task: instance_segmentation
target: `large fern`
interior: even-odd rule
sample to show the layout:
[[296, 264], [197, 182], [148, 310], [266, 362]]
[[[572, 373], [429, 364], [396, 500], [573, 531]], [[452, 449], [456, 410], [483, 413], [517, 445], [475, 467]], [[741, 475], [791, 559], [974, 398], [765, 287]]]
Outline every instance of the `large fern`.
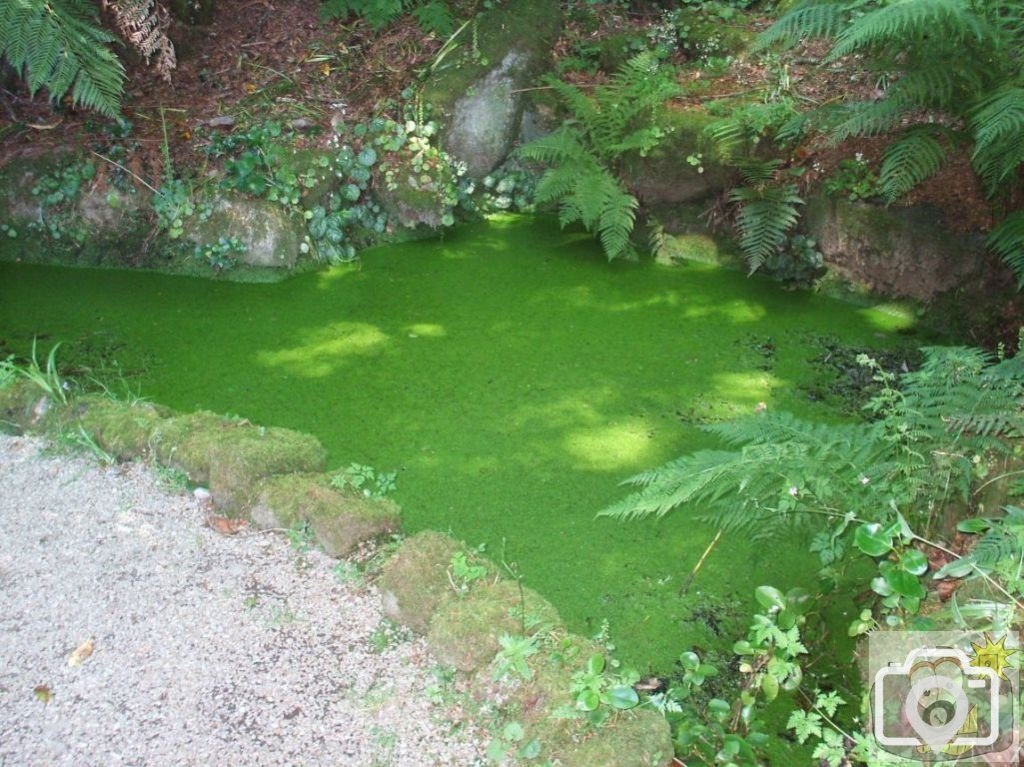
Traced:
[[[826, 37], [833, 41], [825, 63], [852, 54], [859, 54], [866, 65], [879, 71], [880, 80], [889, 83], [881, 99], [818, 111], [816, 122], [837, 142], [853, 136], [893, 135], [894, 142], [886, 151], [882, 174], [883, 194], [892, 203], [938, 169], [945, 151], [932, 130], [921, 130], [922, 114], [939, 113], [954, 139], [957, 132], [975, 145], [971, 162], [991, 196], [1017, 183], [1024, 160], [1024, 4], [1024, 0], [893, 0], [884, 3], [859, 0], [804, 0], [782, 16], [757, 41], [760, 47], [776, 44], [790, 45], [808, 37]], [[993, 231], [993, 250], [1005, 259], [1024, 286], [1024, 258], [1019, 239], [1008, 237], [1017, 227], [1010, 223], [1005, 231]]]
[[86, 0], [3, 0], [0, 4], [0, 55], [23, 76], [32, 94], [46, 88], [52, 101], [58, 101], [69, 93], [74, 103], [111, 117], [118, 113], [124, 78], [124, 70], [120, 62], [107, 46], [117, 38], [100, 27], [96, 5]]
[[898, 389], [888, 388], [871, 402], [874, 420], [844, 424], [811, 422], [786, 413], [765, 412], [741, 420], [705, 427], [731, 449], [699, 451], [627, 480], [637, 491], [599, 514], [620, 519], [634, 519], [684, 508], [725, 528], [768, 534], [798, 525], [812, 525], [851, 514], [866, 520], [884, 520], [895, 508], [909, 518], [930, 514], [931, 504], [967, 500], [977, 468], [972, 457], [1010, 450], [1010, 444], [1024, 435], [1024, 362], [1009, 360], [994, 364], [978, 350], [955, 348], [927, 348], [922, 370], [904, 375]]
[[623, 157], [630, 153], [645, 154], [655, 147], [662, 137], [657, 114], [666, 101], [679, 92], [678, 85], [651, 54], [641, 54], [626, 62], [609, 84], [597, 87], [591, 96], [574, 86], [550, 77], [546, 81], [559, 98], [570, 117], [559, 129], [520, 148], [519, 156], [548, 166], [537, 187], [535, 195], [538, 203], [552, 203], [557, 206], [561, 225], [578, 222], [598, 237], [609, 260], [631, 255], [634, 250], [630, 240], [638, 202], [617, 179]]

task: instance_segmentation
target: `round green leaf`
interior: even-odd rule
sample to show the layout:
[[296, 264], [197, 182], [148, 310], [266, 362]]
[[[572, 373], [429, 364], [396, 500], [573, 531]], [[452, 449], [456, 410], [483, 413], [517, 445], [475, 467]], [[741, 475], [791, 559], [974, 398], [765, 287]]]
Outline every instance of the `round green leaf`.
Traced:
[[576, 699], [576, 707], [581, 710], [586, 711], [593, 711], [599, 707], [600, 703], [600, 698], [597, 692], [589, 688], [580, 692]]
[[700, 659], [696, 652], [688, 651], [680, 654], [680, 663], [685, 671], [696, 671], [700, 665]]
[[592, 654], [588, 660], [587, 669], [588, 674], [595, 675], [603, 673], [606, 663], [604, 656], [601, 654]]
[[900, 556], [900, 568], [913, 575], [918, 576], [924, 574], [928, 569], [928, 561], [925, 555], [920, 551], [916, 549], [908, 549]]
[[904, 597], [915, 597], [919, 599], [924, 598], [925, 590], [915, 575], [901, 569], [890, 562], [885, 562], [879, 567], [883, 577], [894, 593]]
[[769, 586], [759, 586], [755, 592], [755, 597], [757, 601], [763, 608], [768, 609], [774, 608], [780, 610], [784, 609], [786, 605], [786, 600], [782, 593], [776, 588]]
[[602, 700], [608, 705], [619, 710], [627, 710], [639, 705], [639, 697], [634, 688], [624, 685], [620, 685], [611, 688], [602, 696]]
[[892, 548], [892, 536], [883, 531], [878, 523], [864, 523], [856, 529], [854, 540], [856, 546], [866, 555], [876, 557], [886, 555]]
[[778, 694], [780, 686], [777, 678], [769, 674], [765, 674], [762, 678], [761, 683], [761, 689], [764, 694], [767, 701], [770, 702], [774, 700]]

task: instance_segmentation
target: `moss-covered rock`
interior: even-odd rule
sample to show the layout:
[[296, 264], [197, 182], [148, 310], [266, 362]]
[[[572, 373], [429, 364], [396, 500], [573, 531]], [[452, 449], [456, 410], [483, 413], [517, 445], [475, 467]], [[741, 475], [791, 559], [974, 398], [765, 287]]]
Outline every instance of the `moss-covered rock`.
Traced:
[[19, 434], [29, 430], [44, 430], [54, 423], [60, 420], [65, 405], [54, 400], [43, 392], [40, 388], [27, 379], [19, 378], [8, 386], [0, 389], [0, 431]]
[[[385, 564], [378, 584], [381, 590], [384, 611], [390, 618], [422, 634], [427, 633], [433, 614], [450, 601], [458, 598], [458, 591], [470, 592], [484, 583], [493, 581], [497, 573], [495, 566], [477, 555], [464, 544], [440, 533], [426, 530], [407, 539], [402, 546]], [[464, 555], [469, 566], [484, 568], [485, 574], [471, 582], [460, 582], [452, 573], [452, 559], [459, 554]]]
[[148, 457], [151, 451], [151, 438], [154, 432], [172, 413], [169, 409], [146, 402], [124, 402], [97, 395], [87, 395], [76, 400], [68, 416], [71, 423], [84, 429], [104, 451], [122, 461]]
[[0, 260], [67, 265], [158, 268], [167, 261], [162, 247], [149, 247], [155, 217], [152, 211], [148, 190], [112, 173], [94, 159], [58, 150], [13, 159], [0, 168], [0, 220], [7, 226], [0, 233]]
[[535, 592], [512, 581], [500, 581], [487, 584], [460, 598], [449, 600], [438, 609], [431, 620], [427, 636], [428, 643], [435, 656], [443, 663], [464, 672], [474, 672], [488, 664], [500, 649], [499, 638], [503, 635], [522, 635], [528, 630], [523, 627], [539, 623], [559, 626], [560, 619], [554, 607]]
[[424, 99], [435, 108], [443, 123], [442, 145], [446, 152], [466, 163], [469, 176], [482, 177], [501, 164], [508, 154], [519, 132], [526, 99], [524, 89], [532, 85], [539, 74], [548, 68], [552, 45], [561, 27], [561, 9], [556, 0], [512, 0], [485, 12], [462, 32], [461, 51], [449, 57], [444, 67], [439, 67], [424, 87]]
[[331, 487], [329, 474], [284, 474], [266, 479], [260, 485], [258, 496], [249, 514], [256, 527], [290, 527], [297, 523], [308, 522], [319, 543], [328, 554], [335, 557], [345, 556], [364, 541], [398, 531], [400, 524], [400, 513], [397, 505], [386, 499], [375, 499]]
[[704, 135], [705, 128], [715, 119], [700, 109], [673, 109], [667, 113], [664, 123], [666, 135], [657, 147], [645, 156], [635, 152], [625, 158], [622, 169], [622, 179], [631, 192], [647, 207], [703, 200], [722, 191], [735, 180], [735, 171], [727, 166]]
[[614, 765], [618, 767], [664, 767], [672, 763], [674, 752], [670, 727], [666, 719], [654, 710], [634, 709], [619, 714], [602, 727], [575, 733], [549, 742], [543, 752], [547, 756], [566, 765]]
[[161, 463], [184, 471], [193, 483], [208, 485], [216, 506], [224, 512], [241, 512], [250, 506], [257, 493], [257, 484], [260, 479], [279, 474], [322, 471], [326, 462], [326, 451], [315, 437], [288, 429], [256, 426], [244, 419], [228, 419], [207, 411], [172, 418], [159, 425], [152, 434], [152, 444]]

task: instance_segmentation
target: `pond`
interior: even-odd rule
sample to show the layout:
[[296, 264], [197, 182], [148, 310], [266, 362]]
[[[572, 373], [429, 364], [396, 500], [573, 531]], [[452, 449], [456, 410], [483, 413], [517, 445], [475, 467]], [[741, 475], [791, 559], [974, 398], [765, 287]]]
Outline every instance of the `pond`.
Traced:
[[624, 496], [623, 479], [711, 442], [696, 424], [754, 411], [760, 404], [828, 418], [838, 415], [806, 390], [823, 373], [812, 361], [823, 353], [823, 337], [860, 347], [889, 346], [914, 329], [903, 315], [838, 302], [706, 265], [609, 264], [586, 234], [561, 231], [551, 220], [508, 218], [466, 226], [443, 239], [368, 250], [359, 265], [308, 273], [277, 284], [241, 284], [137, 272], [0, 264], [0, 348], [26, 355], [36, 335], [43, 351], [62, 340], [58, 360], [81, 373], [89, 371], [117, 392], [123, 381], [149, 399], [185, 411], [208, 409], [316, 434], [328, 449], [332, 468], [355, 462], [398, 472], [397, 491], [407, 533], [429, 528], [451, 533], [510, 565], [557, 607], [571, 630], [592, 636], [606, 622], [623, 658], [645, 671], [668, 673], [681, 650], [727, 648], [742, 631], [756, 585], [791, 587], [812, 578], [816, 568], [805, 547], [725, 535], [684, 594], [679, 589], [717, 531], [683, 509], [661, 520], [624, 524], [594, 517], [597, 511]]

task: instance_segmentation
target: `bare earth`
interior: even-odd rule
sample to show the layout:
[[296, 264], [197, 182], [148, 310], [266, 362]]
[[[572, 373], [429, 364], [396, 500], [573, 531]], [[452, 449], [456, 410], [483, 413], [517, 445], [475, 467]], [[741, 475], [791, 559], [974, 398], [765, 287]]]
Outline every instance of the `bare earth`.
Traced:
[[[105, 468], [88, 459], [41, 455], [45, 443], [35, 438], [0, 436], [0, 767], [48, 767], [333, 765], [359, 767], [469, 766], [483, 763], [486, 733], [460, 719], [464, 712], [439, 704], [437, 668], [421, 639], [413, 640], [382, 621], [379, 595], [373, 587], [344, 582], [332, 569], [336, 563], [315, 551], [300, 554], [280, 535], [244, 533], [228, 538], [203, 525], [204, 513], [192, 496], [166, 492], [148, 469], [139, 465]], [[91, 641], [93, 652], [76, 665], [68, 664], [73, 654]]]

